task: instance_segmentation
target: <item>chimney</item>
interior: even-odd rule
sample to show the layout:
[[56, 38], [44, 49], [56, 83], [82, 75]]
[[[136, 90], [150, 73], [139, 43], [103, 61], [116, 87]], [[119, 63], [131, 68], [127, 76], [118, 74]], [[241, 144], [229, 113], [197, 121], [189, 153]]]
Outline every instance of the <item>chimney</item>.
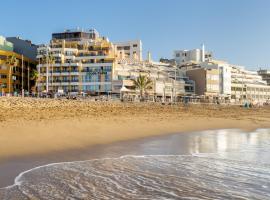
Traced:
[[148, 51], [147, 57], [147, 61], [150, 63], [152, 60], [150, 51]]
[[202, 50], [201, 61], [204, 62], [205, 62], [205, 47], [203, 43], [202, 46]]

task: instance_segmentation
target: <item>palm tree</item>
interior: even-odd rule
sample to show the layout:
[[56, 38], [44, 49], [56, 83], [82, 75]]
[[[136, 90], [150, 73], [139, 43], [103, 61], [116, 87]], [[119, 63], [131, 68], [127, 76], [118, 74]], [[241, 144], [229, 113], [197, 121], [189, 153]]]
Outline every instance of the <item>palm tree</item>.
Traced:
[[[42, 59], [42, 63], [46, 64], [46, 73], [47, 71], [46, 76], [46, 92], [48, 92], [48, 87], [49, 89], [48, 83], [49, 85], [48, 78], [49, 78], [48, 75], [49, 68], [51, 68], [51, 65], [55, 63], [55, 59], [52, 54], [53, 53], [48, 53], [47, 55], [43, 55]], [[51, 80], [52, 78], [51, 82], [53, 83], [53, 79], [52, 77], [53, 71], [53, 67], [52, 65], [51, 74]]]
[[146, 90], [151, 88], [153, 83], [151, 79], [147, 76], [142, 76], [140, 73], [139, 77], [136, 78], [138, 79], [133, 80], [133, 84], [135, 85], [136, 89], [139, 89], [140, 93], [140, 101], [143, 101], [143, 97], [146, 91]]
[[48, 56], [48, 61], [49, 65], [51, 68], [51, 87], [52, 89], [51, 89], [53, 93], [53, 65], [55, 63], [55, 59], [53, 55], [51, 54], [53, 53], [49, 53]]
[[30, 79], [34, 81], [35, 85], [34, 84], [35, 91], [36, 93], [37, 89], [37, 82], [39, 81], [40, 77], [40, 76], [37, 70], [34, 70], [31, 72]]
[[14, 67], [18, 65], [18, 60], [14, 54], [12, 55], [7, 57], [6, 62], [9, 66], [9, 81], [8, 79], [9, 83], [9, 95], [11, 92], [11, 79], [13, 70], [13, 66]]
[[83, 71], [82, 62], [80, 62], [78, 67], [79, 77], [78, 75], [79, 81], [79, 89], [78, 87], [79, 91], [79, 93], [80, 95], [83, 91], [83, 84], [82, 86], [83, 82], [82, 71]]

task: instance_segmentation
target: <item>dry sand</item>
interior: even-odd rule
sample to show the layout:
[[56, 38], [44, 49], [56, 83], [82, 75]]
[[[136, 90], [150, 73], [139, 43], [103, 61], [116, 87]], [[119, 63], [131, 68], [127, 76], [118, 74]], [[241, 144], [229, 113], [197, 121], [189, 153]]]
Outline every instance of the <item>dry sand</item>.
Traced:
[[178, 132], [194, 131], [210, 129], [238, 128], [248, 130], [259, 128], [270, 128], [270, 107], [256, 108], [248, 109], [237, 106], [192, 105], [185, 107], [178, 105], [165, 105], [150, 103], [143, 104], [112, 102], [96, 102], [85, 100], [61, 100], [21, 98], [2, 98], [0, 100], [0, 161], [9, 158], [19, 156], [49, 153], [72, 149], [82, 149], [89, 146], [97, 144], [104, 144], [112, 142]]

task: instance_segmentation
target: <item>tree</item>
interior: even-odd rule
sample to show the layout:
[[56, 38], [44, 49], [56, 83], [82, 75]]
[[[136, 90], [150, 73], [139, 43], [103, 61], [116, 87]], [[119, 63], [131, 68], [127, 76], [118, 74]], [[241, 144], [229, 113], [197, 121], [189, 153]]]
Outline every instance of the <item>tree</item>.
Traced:
[[51, 69], [51, 87], [52, 89], [51, 89], [53, 93], [53, 65], [55, 63], [55, 59], [51, 52], [48, 54], [48, 62]]
[[48, 93], [49, 89], [48, 90], [49, 86], [49, 80], [48, 82], [49, 77], [48, 76], [49, 70], [51, 67], [51, 80], [52, 78], [51, 83], [52, 83], [51, 85], [53, 88], [53, 64], [55, 63], [55, 59], [51, 52], [47, 53], [49, 54], [43, 55], [42, 59], [42, 63], [45, 64], [46, 64], [46, 90]]
[[138, 77], [134, 80], [133, 81], [134, 86], [140, 91], [140, 101], [143, 101], [146, 90], [150, 89], [151, 88], [153, 83], [151, 79], [147, 76], [142, 76], [140, 73], [139, 77]]
[[7, 58], [6, 62], [9, 67], [9, 73], [8, 77], [10, 78], [8, 78], [9, 84], [9, 95], [11, 92], [11, 80], [12, 76], [13, 68], [14, 67], [18, 65], [18, 60], [14, 54], [12, 55], [7, 57]]
[[37, 70], [34, 70], [31, 72], [30, 79], [34, 81], [35, 85], [34, 83], [35, 93], [37, 90], [37, 82], [39, 81], [40, 77], [40, 76]]

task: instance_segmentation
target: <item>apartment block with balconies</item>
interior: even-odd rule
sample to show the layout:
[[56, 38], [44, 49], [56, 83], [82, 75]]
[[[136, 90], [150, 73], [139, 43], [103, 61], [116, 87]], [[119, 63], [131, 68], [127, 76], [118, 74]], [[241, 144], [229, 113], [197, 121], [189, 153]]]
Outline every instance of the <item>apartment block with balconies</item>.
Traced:
[[[96, 93], [101, 94], [110, 92], [112, 89], [112, 76], [115, 59], [115, 48], [111, 42], [105, 37], [101, 37], [97, 31], [93, 29], [85, 31], [77, 29], [75, 30], [66, 30], [60, 33], [53, 33], [52, 38], [49, 45], [43, 45], [38, 48], [38, 55], [37, 57], [39, 61], [38, 68], [41, 77], [38, 85], [39, 91], [44, 92], [72, 94], [87, 93]], [[52, 57], [54, 59], [47, 59]]]
[[[33, 87], [35, 83], [31, 76], [32, 72], [36, 67], [36, 60], [32, 58], [35, 57], [36, 51], [36, 46], [29, 41], [16, 37], [8, 38], [13, 42], [6, 40], [9, 39], [4, 37], [0, 36], [0, 96], [5, 95], [20, 95], [28, 93], [29, 94], [35, 90]], [[17, 62], [12, 64], [9, 60], [12, 56]]]

